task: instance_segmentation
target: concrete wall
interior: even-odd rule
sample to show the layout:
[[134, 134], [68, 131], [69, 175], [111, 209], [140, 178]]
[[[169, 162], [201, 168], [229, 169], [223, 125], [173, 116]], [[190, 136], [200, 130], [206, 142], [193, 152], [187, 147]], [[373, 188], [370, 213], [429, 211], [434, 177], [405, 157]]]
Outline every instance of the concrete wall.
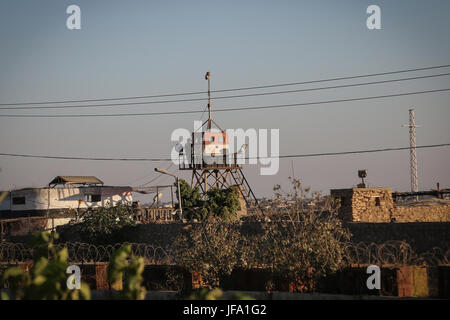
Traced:
[[43, 217], [38, 219], [16, 219], [16, 221], [2, 222], [3, 226], [3, 231], [5, 234], [4, 236], [8, 238], [13, 237], [17, 237], [29, 235], [45, 231], [50, 231], [59, 226], [62, 226], [70, 222], [71, 218], [47, 218]]
[[0, 211], [5, 210], [10, 210], [11, 204], [10, 192], [8, 191], [0, 191], [0, 195], [4, 192], [6, 192], [6, 194], [2, 201], [0, 203]]
[[435, 246], [446, 250], [450, 248], [450, 222], [443, 223], [435, 222], [418, 222], [416, 223], [345, 223], [344, 225], [349, 229], [352, 234], [351, 241], [355, 243], [363, 242], [366, 243], [375, 243], [380, 244], [390, 240], [403, 240], [410, 244], [412, 248], [416, 253], [420, 253], [432, 250]]
[[[353, 235], [351, 241], [355, 243], [364, 242], [369, 244], [373, 242], [380, 244], [390, 240], [403, 240], [409, 243], [414, 251], [418, 253], [432, 250], [434, 246], [447, 249], [450, 248], [450, 223], [344, 223]], [[177, 222], [172, 223], [154, 223], [138, 225], [133, 232], [128, 232], [121, 237], [123, 241], [139, 243], [147, 243], [165, 248], [170, 248], [173, 244], [174, 239], [180, 234], [189, 232], [194, 223], [181, 224]], [[262, 233], [261, 223], [255, 222], [246, 222], [241, 224], [241, 232], [246, 235], [247, 234], [257, 235]], [[65, 241], [82, 241], [77, 234], [71, 234], [67, 233], [62, 235]]]

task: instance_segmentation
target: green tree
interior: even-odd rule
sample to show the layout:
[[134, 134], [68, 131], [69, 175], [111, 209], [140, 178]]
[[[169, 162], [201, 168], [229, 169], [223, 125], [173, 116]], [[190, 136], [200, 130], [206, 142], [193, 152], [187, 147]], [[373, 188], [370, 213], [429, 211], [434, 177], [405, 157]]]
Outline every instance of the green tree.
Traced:
[[92, 243], [101, 243], [118, 242], [120, 233], [123, 229], [136, 226], [136, 223], [133, 217], [133, 211], [132, 207], [120, 203], [115, 206], [110, 206], [110, 205], [86, 212], [83, 216], [81, 222], [72, 226], [75, 232], [81, 236], [83, 240]]
[[[183, 212], [183, 216], [189, 220], [196, 219], [200, 221], [206, 218], [209, 212], [204, 208], [205, 203], [202, 199], [201, 193], [198, 187], [192, 188], [184, 179], [180, 179], [180, 190], [182, 201]], [[176, 193], [178, 198], [178, 189], [177, 183], [173, 183], [177, 191]], [[179, 202], [176, 205], [177, 210], [179, 207]]]
[[[305, 292], [314, 291], [320, 279], [336, 271], [345, 266], [346, 246], [351, 235], [336, 216], [339, 204], [329, 197], [325, 197], [302, 186], [299, 180], [291, 179], [292, 190], [286, 194], [280, 187], [274, 188], [279, 195], [276, 200], [289, 199], [288, 206], [284, 211], [273, 213], [266, 222], [260, 224], [261, 228], [253, 232], [241, 233], [242, 229], [240, 224], [233, 220], [223, 219], [220, 214], [216, 215], [211, 215], [199, 225], [193, 225], [191, 229], [187, 235], [181, 235], [176, 241], [177, 252], [176, 257], [177, 262], [188, 270], [197, 272], [201, 275], [204, 285], [210, 288], [218, 287], [220, 278], [229, 275], [236, 267], [247, 268], [261, 267], [272, 271], [274, 281], [280, 280], [287, 281], [294, 284], [294, 290]], [[220, 202], [225, 199], [213, 195], [207, 200]]]
[[[213, 215], [221, 218], [225, 220], [230, 219], [234, 219], [238, 210], [240, 209], [240, 203], [238, 198], [238, 194], [235, 188], [222, 189], [216, 188], [212, 188], [206, 193], [207, 199], [202, 201], [202, 195], [198, 187], [193, 188], [184, 180], [180, 178], [180, 187], [184, 216], [189, 220], [197, 219], [197, 220], [201, 221], [205, 220], [208, 216]], [[177, 204], [175, 208], [179, 208], [179, 204]], [[175, 187], [177, 188], [177, 184], [175, 183]]]
[[29, 273], [25, 273], [19, 267], [12, 267], [7, 269], [3, 276], [3, 283], [8, 285], [12, 292], [12, 297], [10, 297], [3, 291], [1, 299], [7, 299], [12, 298], [16, 299], [37, 300], [67, 300], [90, 299], [90, 290], [87, 284], [82, 282], [80, 290], [70, 290], [67, 286], [67, 277], [66, 270], [69, 265], [67, 261], [68, 257], [68, 253], [67, 248], [59, 249], [55, 248], [53, 244], [53, 240], [59, 238], [57, 233], [51, 234], [49, 232], [36, 234], [33, 243], [34, 252], [33, 257], [33, 265]]
[[176, 253], [176, 262], [187, 270], [197, 272], [201, 275], [204, 285], [210, 288], [218, 287], [220, 278], [230, 274], [239, 261], [238, 243], [240, 235], [239, 232], [239, 224], [235, 222], [227, 222], [218, 217], [210, 216], [200, 224], [193, 226], [188, 235], [181, 235], [177, 237], [175, 241]]
[[245, 250], [249, 255], [247, 259], [256, 261], [272, 270], [276, 275], [294, 282], [298, 291], [309, 292], [314, 290], [318, 280], [325, 276], [338, 270], [345, 265], [345, 245], [350, 238], [351, 234], [343, 225], [341, 220], [337, 218], [338, 203], [329, 197], [324, 197], [316, 192], [311, 192], [309, 188], [304, 188], [299, 180], [290, 178], [292, 188], [290, 192], [284, 193], [279, 186], [275, 186], [276, 198], [280, 199], [284, 197], [293, 201], [282, 214], [272, 214], [270, 223], [264, 224], [262, 235], [247, 242], [252, 250]]
[[224, 220], [231, 220], [236, 218], [236, 213], [240, 208], [240, 204], [237, 192], [234, 188], [222, 189], [217, 188], [213, 188], [207, 191], [207, 198], [206, 207], [209, 213], [210, 212], [215, 216], [222, 218]]

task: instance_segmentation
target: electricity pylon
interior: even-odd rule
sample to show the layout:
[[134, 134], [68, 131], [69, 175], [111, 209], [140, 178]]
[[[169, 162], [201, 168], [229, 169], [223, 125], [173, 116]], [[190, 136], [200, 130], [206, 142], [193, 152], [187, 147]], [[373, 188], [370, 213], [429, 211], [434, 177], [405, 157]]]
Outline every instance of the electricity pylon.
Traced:
[[[403, 125], [403, 127], [408, 127], [410, 135], [410, 163], [411, 185], [411, 192], [418, 192], [418, 172], [416, 152], [416, 140], [415, 129], [422, 126], [415, 124], [415, 116], [414, 109], [409, 109], [409, 125]], [[418, 196], [416, 196], [416, 200], [418, 200]]]

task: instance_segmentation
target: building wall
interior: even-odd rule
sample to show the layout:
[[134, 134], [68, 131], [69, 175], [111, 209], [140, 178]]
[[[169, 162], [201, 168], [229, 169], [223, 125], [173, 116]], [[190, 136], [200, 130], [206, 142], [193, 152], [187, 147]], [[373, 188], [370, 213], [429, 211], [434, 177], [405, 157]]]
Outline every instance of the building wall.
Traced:
[[419, 203], [410, 206], [399, 204], [394, 205], [392, 197], [392, 190], [389, 188], [354, 188], [350, 189], [343, 189], [331, 190], [331, 196], [341, 199], [341, 206], [339, 210], [340, 217], [345, 221], [352, 222], [450, 222], [450, 204], [432, 203], [423, 204]]
[[392, 197], [392, 192], [391, 188], [354, 188], [350, 189], [345, 189], [331, 190], [331, 196], [341, 199], [341, 206], [339, 212], [340, 216], [344, 221], [359, 222], [391, 222], [391, 211], [394, 207]]
[[[31, 210], [62, 209], [92, 208], [104, 206], [108, 204], [115, 205], [120, 201], [127, 203], [132, 203], [131, 187], [84, 187], [82, 188], [42, 188], [15, 190], [11, 191], [9, 198], [5, 199], [2, 203], [0, 210], [22, 211]], [[100, 195], [100, 201], [89, 201], [87, 195]], [[25, 204], [14, 204], [14, 198], [25, 198]]]
[[48, 218], [43, 217], [43, 219], [34, 219], [30, 220], [24, 219], [20, 220], [16, 219], [15, 221], [8, 222], [4, 224], [4, 229], [8, 236], [9, 237], [27, 236], [27, 235], [46, 231], [50, 231], [57, 227], [62, 226], [70, 222], [71, 218]]
[[395, 206], [392, 211], [392, 217], [395, 222], [450, 222], [450, 204], [448, 205], [430, 205], [408, 206]]
[[11, 201], [10, 192], [8, 191], [0, 191], [0, 196], [3, 192], [7, 192], [6, 196], [5, 197], [0, 203], [0, 211], [3, 210], [10, 210], [11, 205]]
[[432, 250], [435, 246], [447, 251], [450, 247], [450, 222], [420, 222], [398, 223], [359, 223], [343, 223], [349, 229], [352, 234], [351, 242], [356, 243], [363, 242], [368, 244], [372, 243], [382, 244], [389, 240], [397, 240], [406, 241], [413, 249], [416, 253], [420, 253]]

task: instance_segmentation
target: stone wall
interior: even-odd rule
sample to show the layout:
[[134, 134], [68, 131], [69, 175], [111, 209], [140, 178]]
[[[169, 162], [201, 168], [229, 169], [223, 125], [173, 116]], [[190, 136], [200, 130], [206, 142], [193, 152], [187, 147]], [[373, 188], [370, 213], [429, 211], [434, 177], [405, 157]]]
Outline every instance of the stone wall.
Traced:
[[344, 221], [359, 222], [391, 222], [391, 211], [393, 207], [392, 192], [391, 188], [355, 188], [351, 189], [347, 189], [331, 190], [331, 195], [341, 199], [341, 207], [339, 211], [341, 217]]
[[392, 197], [392, 190], [389, 188], [353, 188], [351, 189], [341, 189], [331, 190], [331, 196], [340, 199], [341, 205], [339, 212], [339, 216], [343, 221], [354, 222], [446, 222], [450, 222], [450, 202], [442, 200], [438, 201], [426, 200], [413, 203], [394, 204]]
[[437, 204], [433, 205], [428, 205], [424, 204], [422, 205], [414, 205], [410, 206], [404, 205], [398, 205], [393, 208], [391, 215], [392, 219], [396, 222], [450, 222], [450, 204], [446, 205], [441, 205]]

